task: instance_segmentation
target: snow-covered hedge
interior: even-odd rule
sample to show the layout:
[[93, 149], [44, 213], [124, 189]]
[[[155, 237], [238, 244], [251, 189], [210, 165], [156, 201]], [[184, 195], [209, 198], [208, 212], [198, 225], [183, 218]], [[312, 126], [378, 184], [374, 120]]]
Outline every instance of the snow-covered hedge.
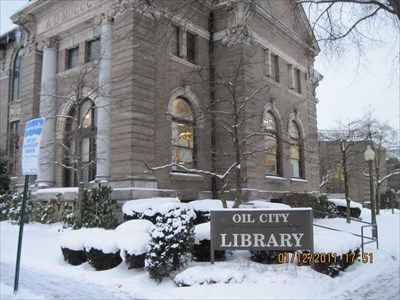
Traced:
[[[21, 217], [20, 215], [21, 211], [22, 201], [23, 197], [22, 193], [16, 192], [10, 193], [0, 195], [0, 221], [6, 220], [10, 220], [14, 222], [19, 222]], [[29, 196], [26, 203], [25, 218], [25, 224], [32, 220], [33, 210], [33, 206], [32, 202]]]
[[[196, 217], [194, 221], [195, 225], [208, 222], [210, 221], [210, 211], [214, 209], [221, 209], [223, 208], [223, 204], [221, 200], [211, 199], [205, 199], [201, 200], [195, 200], [188, 203], [196, 213]], [[232, 207], [234, 203], [233, 201], [227, 201], [227, 205], [228, 207]]]
[[94, 267], [97, 270], [104, 270], [113, 268], [120, 264], [122, 261], [120, 254], [120, 251], [117, 245], [120, 234], [114, 230], [102, 230], [104, 231], [99, 231], [86, 238], [84, 242], [84, 246], [86, 251], [87, 259], [90, 265]]
[[214, 266], [196, 266], [194, 267], [188, 268], [179, 274], [175, 276], [175, 282], [180, 286], [188, 286], [208, 284], [221, 283], [242, 283], [245, 276], [243, 272], [233, 269], [222, 268]]
[[153, 223], [147, 220], [130, 220], [121, 224], [115, 229], [117, 232], [126, 234], [127, 233], [147, 232], [154, 226]]
[[76, 230], [64, 232], [61, 236], [59, 242], [62, 252], [65, 261], [72, 265], [79, 265], [86, 261], [87, 259], [84, 244], [85, 240], [90, 236], [98, 232], [103, 231], [103, 229], [97, 228], [84, 228]]
[[[346, 211], [347, 207], [346, 199], [328, 199], [329, 202], [334, 204], [337, 209], [339, 217], [340, 216], [346, 217], [347, 215]], [[354, 218], [359, 218], [361, 214], [362, 205], [356, 202], [352, 201], [350, 201], [350, 216]]]
[[[201, 262], [205, 262], [210, 261], [210, 252], [211, 248], [210, 233], [210, 222], [195, 225], [194, 231], [195, 239], [195, 243], [192, 250], [192, 256], [194, 260]], [[214, 252], [215, 260], [220, 261], [225, 260], [225, 251], [217, 250]]]
[[193, 210], [181, 208], [178, 207], [157, 218], [157, 222], [150, 232], [151, 238], [148, 248], [148, 252], [146, 256], [145, 265], [151, 278], [158, 282], [160, 282], [164, 277], [168, 276], [174, 271], [178, 269], [187, 262], [186, 252], [187, 254], [189, 252], [194, 242], [193, 231], [193, 222], [194, 214]]
[[181, 203], [178, 198], [162, 197], [156, 198], [149, 198], [133, 200], [128, 201], [123, 205], [122, 209], [124, 216], [124, 220], [143, 219], [148, 220], [155, 224], [158, 216], [167, 213], [171, 209], [173, 205], [177, 206], [181, 205], [185, 206], [185, 204]]
[[[148, 232], [131, 232], [125, 233], [120, 235], [117, 242], [117, 246], [120, 250], [120, 255], [123, 261], [125, 261], [129, 269], [134, 268], [143, 268], [145, 264], [145, 258], [147, 251], [147, 247], [151, 239]], [[131, 221], [137, 221], [136, 219]]]

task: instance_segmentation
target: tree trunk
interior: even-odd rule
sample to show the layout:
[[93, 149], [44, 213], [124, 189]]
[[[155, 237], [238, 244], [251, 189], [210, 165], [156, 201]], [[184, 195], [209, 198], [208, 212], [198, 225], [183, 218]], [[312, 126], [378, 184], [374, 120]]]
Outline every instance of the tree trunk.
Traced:
[[[85, 195], [85, 190], [82, 171], [83, 170], [82, 151], [82, 128], [80, 122], [78, 121], [76, 133], [75, 138], [75, 158], [76, 178], [78, 185], [78, 192], [75, 207], [75, 211], [76, 227], [82, 227], [82, 217], [83, 203]], [[75, 110], [75, 120], [80, 120], [80, 114], [81, 108], [79, 102]]]
[[235, 202], [234, 207], [236, 208], [240, 206], [242, 199], [242, 170], [241, 172], [242, 167], [241, 162], [242, 164], [241, 157], [242, 159], [241, 153], [241, 149], [239, 139], [240, 135], [238, 126], [239, 122], [238, 105], [236, 95], [234, 91], [233, 98], [234, 120], [232, 131], [234, 141], [235, 160], [236, 164], [235, 177]]

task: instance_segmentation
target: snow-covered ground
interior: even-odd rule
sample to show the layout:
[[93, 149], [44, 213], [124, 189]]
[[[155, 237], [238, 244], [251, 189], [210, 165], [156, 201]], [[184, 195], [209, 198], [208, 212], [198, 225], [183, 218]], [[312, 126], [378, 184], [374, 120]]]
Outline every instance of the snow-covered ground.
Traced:
[[[87, 263], [77, 266], [72, 266], [64, 262], [59, 246], [60, 225], [29, 224], [25, 226], [20, 278], [20, 289], [17, 295], [11, 294], [14, 278], [16, 249], [18, 233], [18, 226], [5, 222], [0, 222], [0, 279], [1, 299], [52, 299], [56, 298], [69, 299], [186, 299], [275, 299], [279, 298], [290, 299], [328, 299], [399, 299], [400, 289], [399, 266], [399, 227], [400, 229], [398, 209], [393, 216], [390, 211], [382, 211], [378, 219], [380, 245], [378, 251], [373, 244], [367, 245], [366, 251], [374, 253], [374, 262], [366, 264], [358, 262], [334, 279], [319, 273], [306, 266], [298, 267], [292, 264], [276, 265], [265, 265], [249, 262], [244, 251], [234, 259], [226, 262], [219, 262], [212, 266], [208, 263], [196, 263], [189, 274], [182, 273], [179, 278], [193, 276], [197, 279], [202, 278], [206, 282], [209, 277], [217, 277], [219, 283], [206, 285], [197, 285], [189, 287], [178, 287], [172, 279], [165, 280], [159, 285], [149, 278], [146, 271], [128, 270], [124, 263], [115, 268], [105, 271], [96, 271]], [[353, 222], [349, 225], [342, 219], [316, 220], [316, 224], [336, 227], [349, 232], [360, 233], [360, 223]], [[370, 210], [362, 209], [362, 216], [367, 222], [370, 218]]]

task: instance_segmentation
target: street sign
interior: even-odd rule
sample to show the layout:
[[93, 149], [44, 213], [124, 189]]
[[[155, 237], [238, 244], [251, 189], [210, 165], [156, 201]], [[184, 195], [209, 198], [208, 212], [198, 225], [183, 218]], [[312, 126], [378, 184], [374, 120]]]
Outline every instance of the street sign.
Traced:
[[249, 209], [233, 209], [211, 210], [211, 259], [213, 262], [213, 254], [214, 250], [285, 250], [309, 250], [313, 253], [313, 217], [311, 208], [293, 208], [295, 209], [281, 210]]
[[39, 118], [30, 120], [26, 123], [25, 132], [23, 141], [22, 156], [22, 175], [37, 175], [39, 170], [39, 158], [40, 142], [43, 130], [45, 119], [43, 118]]

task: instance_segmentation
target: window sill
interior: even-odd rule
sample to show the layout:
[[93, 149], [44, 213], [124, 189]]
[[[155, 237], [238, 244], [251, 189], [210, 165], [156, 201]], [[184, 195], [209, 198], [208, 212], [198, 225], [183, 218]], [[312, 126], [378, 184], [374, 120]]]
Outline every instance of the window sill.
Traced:
[[270, 77], [264, 74], [263, 73], [263, 78], [267, 81], [280, 88], [282, 86], [281, 83], [276, 81]]
[[17, 104], [21, 102], [23, 100], [20, 98], [18, 99], [9, 101], [9, 105]]
[[98, 61], [96, 60], [90, 62], [82, 64], [79, 65], [69, 69], [66, 69], [57, 73], [57, 76], [62, 78], [63, 77], [68, 76], [75, 73], [75, 72], [79, 72], [85, 68], [91, 69], [93, 69], [89, 71], [93, 71], [98, 63]]
[[170, 176], [172, 180], [189, 181], [200, 181], [204, 180], [204, 177], [202, 175], [191, 173], [184, 173], [176, 172], [172, 172], [171, 171]]
[[288, 92], [298, 97], [303, 98], [305, 97], [300, 93], [299, 93], [296, 91], [290, 88], [288, 88]]
[[286, 181], [286, 178], [278, 176], [270, 175], [265, 175], [265, 178], [266, 182], [275, 183], [280, 183]]
[[170, 55], [172, 60], [179, 63], [183, 64], [194, 69], [200, 70], [201, 68], [200, 66], [192, 63], [182, 58], [176, 56], [172, 54]]
[[291, 182], [300, 183], [307, 183], [308, 181], [308, 180], [300, 178], [291, 178]]

